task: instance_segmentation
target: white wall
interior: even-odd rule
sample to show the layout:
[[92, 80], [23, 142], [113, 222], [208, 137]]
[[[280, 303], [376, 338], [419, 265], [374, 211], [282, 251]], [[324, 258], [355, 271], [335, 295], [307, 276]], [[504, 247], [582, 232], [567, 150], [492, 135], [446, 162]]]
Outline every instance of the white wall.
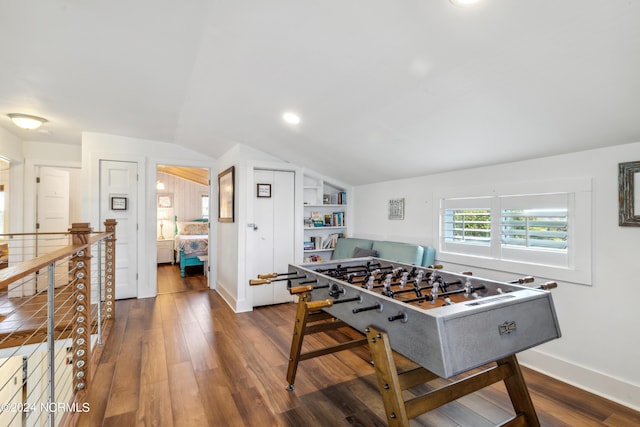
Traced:
[[19, 138], [13, 134], [0, 127], [0, 155], [12, 161], [22, 161], [23, 157], [23, 148], [21, 142]]
[[[214, 189], [211, 217], [212, 225], [216, 227], [217, 235], [217, 272], [216, 289], [219, 293], [235, 311], [246, 311], [246, 295], [243, 290], [238, 284], [241, 279], [239, 275], [240, 271], [239, 263], [243, 256], [239, 252], [239, 198], [241, 192], [242, 184], [240, 169], [244, 162], [239, 146], [234, 146], [218, 159], [214, 172], [216, 179], [212, 182]], [[218, 206], [218, 188], [217, 175], [232, 166], [235, 168], [234, 175], [234, 222], [217, 222]]]
[[[640, 142], [613, 147], [494, 166], [355, 187], [355, 203], [354, 236], [435, 245], [438, 231], [433, 229], [434, 206], [433, 193], [438, 188], [461, 188], [470, 183], [487, 186], [507, 180], [511, 182], [587, 177], [592, 178], [592, 268], [593, 286], [563, 283], [552, 292], [563, 337], [520, 354], [520, 359], [524, 364], [634, 408], [640, 410], [640, 311], [637, 304], [640, 286], [636, 268], [639, 258], [640, 227], [618, 227], [618, 163], [640, 160]], [[387, 205], [389, 198], [405, 197], [405, 221], [391, 221], [387, 219]], [[520, 276], [516, 274], [471, 268], [475, 275], [502, 280]], [[465, 266], [445, 264], [445, 268], [455, 271], [465, 270]]]
[[[232, 308], [237, 312], [252, 311], [252, 301], [246, 273], [246, 235], [248, 219], [248, 212], [251, 208], [248, 200], [253, 193], [253, 169], [256, 162], [262, 162], [263, 166], [283, 165], [283, 162], [267, 154], [238, 143], [217, 160], [215, 177], [212, 181], [215, 187], [211, 212], [212, 224], [216, 223], [218, 236], [217, 249], [218, 256], [217, 260], [218, 276], [216, 289]], [[232, 166], [235, 166], [235, 218], [233, 223], [223, 222], [217, 222], [217, 174]]]
[[23, 232], [23, 226], [22, 216], [23, 208], [23, 184], [24, 162], [23, 146], [19, 138], [4, 129], [0, 127], [0, 155], [11, 162], [9, 182], [9, 187], [5, 188], [6, 193], [7, 210], [7, 214], [9, 218], [8, 232]]
[[[99, 160], [130, 161], [138, 162], [139, 183], [138, 192], [140, 211], [138, 215], [139, 228], [138, 235], [138, 297], [154, 297], [157, 293], [157, 268], [155, 252], [157, 233], [157, 210], [156, 194], [157, 166], [161, 164], [213, 168], [215, 163], [215, 159], [175, 144], [105, 134], [85, 132], [82, 136], [82, 153], [83, 217], [93, 224], [95, 229], [101, 229], [103, 226], [95, 226], [99, 221]], [[210, 276], [215, 277], [214, 270]]]

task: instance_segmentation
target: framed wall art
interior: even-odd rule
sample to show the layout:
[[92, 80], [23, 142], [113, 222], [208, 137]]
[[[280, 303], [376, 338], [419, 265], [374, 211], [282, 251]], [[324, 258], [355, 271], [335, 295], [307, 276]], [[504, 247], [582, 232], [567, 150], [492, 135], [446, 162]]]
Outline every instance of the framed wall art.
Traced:
[[116, 196], [112, 196], [110, 199], [111, 203], [111, 210], [116, 210], [123, 211], [127, 210], [127, 197]]
[[169, 208], [173, 207], [173, 194], [169, 193], [159, 193], [157, 196], [157, 207], [160, 208]]
[[235, 170], [233, 166], [218, 174], [218, 222], [234, 222], [234, 188]]
[[640, 161], [619, 163], [619, 174], [618, 178], [619, 184], [619, 226], [640, 226]]
[[271, 184], [262, 184], [258, 183], [257, 186], [257, 197], [262, 198], [270, 198], [271, 196]]
[[390, 199], [389, 201], [388, 216], [389, 220], [404, 220], [404, 198], [399, 198], [397, 199]]

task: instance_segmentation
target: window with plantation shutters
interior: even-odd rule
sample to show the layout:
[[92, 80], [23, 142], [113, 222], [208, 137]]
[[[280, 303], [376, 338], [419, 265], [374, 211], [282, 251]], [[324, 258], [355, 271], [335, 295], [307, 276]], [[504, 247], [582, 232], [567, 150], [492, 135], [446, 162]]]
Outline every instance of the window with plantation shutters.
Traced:
[[492, 221], [491, 198], [463, 198], [461, 199], [448, 199], [444, 201], [444, 209], [442, 226], [444, 237], [444, 246], [449, 250], [455, 252], [461, 251], [478, 255], [489, 255], [492, 243]]
[[445, 227], [446, 239], [449, 241], [485, 245], [490, 245], [491, 233], [491, 211], [484, 209], [450, 209], [446, 211], [445, 222]]
[[569, 233], [569, 208], [573, 195], [566, 193], [536, 194], [497, 197], [496, 207], [499, 211], [500, 220], [496, 232], [499, 236], [499, 241], [494, 242], [500, 246], [498, 253], [501, 259], [512, 260], [564, 267], [568, 266], [568, 259], [567, 255], [572, 242]]
[[[567, 182], [557, 181], [547, 187], [565, 189], [574, 187], [576, 191], [563, 191], [520, 194], [502, 193], [494, 187], [491, 196], [440, 198], [438, 259], [465, 265], [507, 271], [516, 271], [531, 275], [538, 275], [559, 280], [563, 279], [590, 284], [591, 280], [590, 265], [591, 224], [590, 207], [590, 180], [576, 180]], [[528, 188], [537, 186], [537, 184], [523, 185]]]
[[506, 246], [514, 246], [526, 248], [543, 248], [563, 251], [567, 250], [568, 213], [566, 208], [557, 209], [502, 209], [500, 226], [501, 238], [501, 245]]

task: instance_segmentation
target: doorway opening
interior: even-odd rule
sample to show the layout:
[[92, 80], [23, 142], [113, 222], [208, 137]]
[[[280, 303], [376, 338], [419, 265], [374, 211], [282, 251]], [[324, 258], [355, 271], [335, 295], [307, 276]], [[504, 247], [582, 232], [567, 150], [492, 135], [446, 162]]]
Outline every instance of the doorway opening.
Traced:
[[[9, 197], [8, 197], [10, 170], [10, 162], [0, 156], [0, 235], [5, 234], [9, 229], [8, 203]], [[0, 238], [0, 269], [7, 268], [9, 264], [8, 262], [9, 256], [8, 251], [9, 243], [7, 238], [4, 236]]]
[[209, 220], [210, 194], [209, 169], [204, 168], [164, 165], [157, 165], [156, 197], [157, 203], [157, 294], [161, 294], [205, 290], [209, 288], [208, 263], [210, 233]]

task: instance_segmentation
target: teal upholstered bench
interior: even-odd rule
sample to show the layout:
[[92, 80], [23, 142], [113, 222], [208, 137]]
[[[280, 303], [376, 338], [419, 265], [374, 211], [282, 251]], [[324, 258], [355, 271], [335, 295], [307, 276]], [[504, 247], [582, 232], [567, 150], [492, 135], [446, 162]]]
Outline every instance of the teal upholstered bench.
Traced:
[[408, 243], [381, 241], [356, 238], [341, 238], [337, 240], [336, 247], [332, 256], [332, 260], [350, 258], [362, 256], [373, 256], [393, 261], [422, 266], [429, 266], [435, 264], [435, 248], [428, 246], [424, 246]]
[[418, 245], [405, 243], [382, 241], [374, 241], [372, 248], [376, 253], [376, 256], [383, 259], [399, 262], [415, 265], [421, 265], [424, 251], [423, 247]]
[[352, 258], [354, 253], [354, 249], [359, 248], [368, 250], [372, 249], [373, 241], [371, 240], [355, 238], [340, 238], [337, 240], [336, 247], [332, 255], [332, 259], [339, 259]]

